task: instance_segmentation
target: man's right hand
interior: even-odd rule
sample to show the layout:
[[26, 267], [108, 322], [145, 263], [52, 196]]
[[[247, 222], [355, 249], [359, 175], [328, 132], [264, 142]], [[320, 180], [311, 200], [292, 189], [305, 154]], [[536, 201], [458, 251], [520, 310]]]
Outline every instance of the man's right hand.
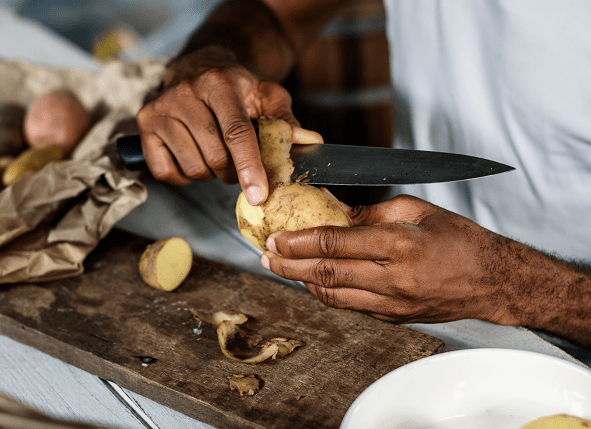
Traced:
[[264, 116], [272, 116], [285, 120], [293, 126], [300, 126], [291, 111], [291, 96], [281, 85], [273, 82], [260, 80], [238, 63], [232, 53], [220, 47], [211, 46], [194, 52], [172, 62], [165, 73], [161, 92], [141, 109], [136, 118], [141, 136], [143, 152], [149, 169], [156, 179], [175, 185], [185, 185], [194, 180], [207, 181], [217, 178], [228, 184], [239, 182], [249, 202], [254, 205], [264, 202], [268, 195], [267, 177], [261, 161], [257, 136], [251, 120]]

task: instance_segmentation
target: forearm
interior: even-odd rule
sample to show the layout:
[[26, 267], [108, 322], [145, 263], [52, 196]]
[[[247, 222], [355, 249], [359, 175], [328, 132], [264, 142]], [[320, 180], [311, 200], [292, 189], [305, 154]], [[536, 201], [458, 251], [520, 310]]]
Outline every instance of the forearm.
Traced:
[[214, 46], [223, 49], [216, 51], [212, 49], [209, 55], [215, 55], [228, 60], [235, 60], [263, 79], [278, 81], [284, 78], [292, 67], [295, 56], [295, 50], [291, 45], [280, 22], [269, 7], [261, 1], [253, 0], [234, 0], [225, 2], [214, 10], [207, 19], [205, 23], [192, 34], [186, 46], [179, 55], [179, 59], [194, 54], [202, 49]]
[[499, 252], [496, 258], [498, 265], [490, 271], [496, 271], [497, 280], [506, 282], [500, 289], [506, 303], [507, 316], [500, 322], [504, 324], [515, 324], [546, 331], [566, 339], [591, 351], [591, 267], [579, 264], [569, 263], [516, 242], [509, 241], [505, 252]]
[[334, 14], [343, 0], [231, 0], [221, 4], [210, 14], [205, 23], [192, 34], [186, 46], [175, 60], [171, 62], [165, 81], [169, 82], [182, 75], [190, 73], [191, 64], [200, 64], [206, 66], [209, 60], [218, 64], [226, 62], [229, 64], [237, 62], [261, 79], [281, 82], [289, 73], [299, 55], [310, 42], [315, 39], [322, 28]]

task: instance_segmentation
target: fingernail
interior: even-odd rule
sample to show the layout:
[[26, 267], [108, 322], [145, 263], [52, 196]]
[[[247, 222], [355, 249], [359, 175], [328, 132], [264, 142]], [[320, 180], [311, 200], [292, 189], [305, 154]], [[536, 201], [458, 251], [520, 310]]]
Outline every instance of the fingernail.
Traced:
[[250, 205], [257, 205], [261, 203], [263, 199], [263, 193], [261, 188], [256, 186], [251, 186], [244, 191], [245, 193], [246, 198]]
[[275, 240], [274, 237], [269, 237], [267, 240], [266, 245], [268, 249], [269, 250], [274, 253], [277, 254], [279, 254], [278, 253]]
[[270, 270], [270, 262], [268, 256], [267, 256], [263, 254], [261, 257], [261, 264], [265, 269]]

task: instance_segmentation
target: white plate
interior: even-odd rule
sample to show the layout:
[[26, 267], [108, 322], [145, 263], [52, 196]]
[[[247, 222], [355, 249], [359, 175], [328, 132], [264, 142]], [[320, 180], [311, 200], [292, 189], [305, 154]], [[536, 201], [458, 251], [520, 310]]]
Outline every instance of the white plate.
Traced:
[[577, 364], [538, 353], [503, 349], [475, 349], [448, 352], [421, 359], [394, 370], [371, 385], [358, 397], [347, 412], [341, 424], [341, 429], [469, 429], [517, 429], [535, 418], [558, 413], [566, 413], [591, 419], [591, 371]]

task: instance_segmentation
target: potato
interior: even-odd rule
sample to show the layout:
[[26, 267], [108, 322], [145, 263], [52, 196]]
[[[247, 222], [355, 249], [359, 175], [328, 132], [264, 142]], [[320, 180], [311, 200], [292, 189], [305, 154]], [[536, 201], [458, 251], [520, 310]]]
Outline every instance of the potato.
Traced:
[[0, 106], [0, 157], [15, 155], [24, 149], [25, 145], [25, 140], [23, 134], [23, 120], [25, 113], [25, 108], [19, 104], [13, 103], [6, 103], [1, 105]]
[[558, 414], [539, 418], [525, 425], [520, 429], [572, 429], [591, 428], [591, 420], [586, 419], [565, 414]]
[[38, 147], [48, 143], [59, 144], [63, 149], [63, 153], [66, 157], [80, 141], [91, 125], [91, 114], [73, 93], [67, 90], [58, 90], [42, 96], [35, 100], [29, 108], [24, 119], [24, 131], [25, 139], [31, 147]]
[[20, 155], [10, 162], [3, 172], [2, 179], [4, 186], [9, 186], [15, 183], [23, 177], [26, 173], [38, 171], [51, 162], [57, 162], [61, 160], [63, 151], [61, 145], [52, 144], [48, 144], [43, 146], [28, 149], [21, 153]]
[[262, 251], [266, 250], [266, 240], [272, 233], [283, 230], [293, 231], [327, 225], [348, 227], [352, 226], [352, 222], [337, 200], [330, 193], [310, 185], [291, 182], [290, 177], [293, 171], [293, 163], [289, 156], [291, 145], [291, 127], [285, 121], [262, 117], [259, 120], [259, 134], [261, 157], [267, 173], [270, 188], [268, 200], [264, 204], [257, 206], [250, 206], [243, 192], [239, 195], [236, 206], [236, 215], [240, 232], [254, 245]]
[[141, 256], [139, 266], [139, 271], [142, 278], [148, 285], [160, 290], [171, 291], [177, 288], [187, 277], [192, 267], [193, 259], [192, 251], [186, 240], [180, 237], [172, 237], [160, 240], [148, 246]]

